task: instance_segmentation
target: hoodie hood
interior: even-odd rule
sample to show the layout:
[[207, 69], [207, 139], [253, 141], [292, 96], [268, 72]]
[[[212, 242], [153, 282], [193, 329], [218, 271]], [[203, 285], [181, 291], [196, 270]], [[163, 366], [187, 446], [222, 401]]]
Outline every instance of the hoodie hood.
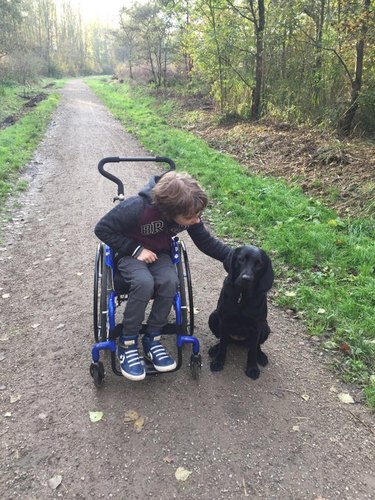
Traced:
[[151, 192], [154, 187], [155, 187], [156, 183], [160, 180], [161, 176], [160, 175], [158, 176], [152, 176], [149, 180], [147, 184], [140, 190], [138, 194], [143, 197], [146, 198], [149, 203], [152, 203], [152, 197]]

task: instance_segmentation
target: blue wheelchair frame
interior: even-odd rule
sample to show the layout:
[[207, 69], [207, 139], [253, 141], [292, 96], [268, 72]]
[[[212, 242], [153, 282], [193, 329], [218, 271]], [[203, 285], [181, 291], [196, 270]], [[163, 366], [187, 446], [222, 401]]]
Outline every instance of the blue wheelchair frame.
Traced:
[[[111, 369], [117, 375], [122, 376], [116, 365], [117, 337], [121, 334], [122, 324], [116, 325], [116, 306], [127, 299], [128, 290], [124, 288], [125, 283], [122, 282], [122, 289], [116, 289], [116, 282], [117, 272], [113, 250], [101, 241], [97, 249], [95, 264], [94, 285], [94, 335], [96, 342], [91, 348], [92, 360], [90, 367], [90, 373], [97, 387], [101, 386], [105, 375], [105, 369], [100, 357], [100, 351], [109, 351], [111, 358]], [[193, 335], [194, 327], [194, 314], [190, 272], [187, 254], [184, 243], [177, 236], [171, 239], [171, 259], [176, 268], [180, 283], [179, 289], [174, 297], [173, 306], [175, 314], [175, 323], [166, 325], [162, 332], [163, 335], [170, 334], [176, 334], [177, 360], [176, 368], [171, 373], [181, 368], [182, 364], [182, 349], [185, 344], [192, 344], [192, 353], [190, 359], [190, 366], [193, 378], [198, 378], [201, 366], [200, 344], [197, 338]], [[142, 161], [167, 162], [173, 171], [175, 167], [173, 161], [165, 157], [145, 158], [109, 157], [100, 161], [98, 166], [100, 173], [117, 184], [118, 188], [118, 195], [113, 201], [124, 199], [123, 185], [121, 180], [104, 170], [104, 164], [109, 163], [127, 161]], [[159, 373], [148, 360], [144, 360], [146, 375]], [[190, 321], [188, 325], [188, 314]]]

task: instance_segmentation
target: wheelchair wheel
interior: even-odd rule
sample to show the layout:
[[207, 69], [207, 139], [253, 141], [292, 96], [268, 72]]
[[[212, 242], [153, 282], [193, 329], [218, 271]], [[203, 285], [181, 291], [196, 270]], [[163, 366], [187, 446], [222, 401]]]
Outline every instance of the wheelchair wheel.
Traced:
[[99, 362], [95, 363], [91, 363], [90, 368], [90, 375], [93, 377], [95, 386], [99, 388], [102, 384], [105, 376], [105, 371], [103, 363], [99, 361]]
[[191, 356], [189, 365], [191, 370], [192, 377], [194, 380], [198, 380], [200, 376], [202, 364], [202, 359], [200, 354], [194, 354], [194, 352]]
[[99, 243], [96, 254], [94, 274], [94, 289], [93, 312], [94, 336], [96, 342], [107, 340], [108, 330], [108, 287], [110, 279], [110, 271], [105, 263], [105, 252], [104, 250], [105, 246], [103, 243]]
[[179, 290], [181, 299], [182, 317], [182, 325], [183, 333], [187, 335], [193, 335], [194, 331], [194, 315], [193, 296], [191, 278], [189, 263], [185, 245], [180, 239], [178, 253], [179, 251], [179, 262], [177, 265], [177, 272], [179, 280]]

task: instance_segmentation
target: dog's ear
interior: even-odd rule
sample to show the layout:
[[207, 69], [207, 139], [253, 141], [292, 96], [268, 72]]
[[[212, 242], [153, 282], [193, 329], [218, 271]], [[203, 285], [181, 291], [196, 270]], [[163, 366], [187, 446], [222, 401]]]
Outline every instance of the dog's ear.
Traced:
[[272, 286], [274, 279], [274, 274], [271, 260], [265, 252], [262, 249], [261, 251], [263, 266], [262, 272], [260, 276], [257, 288], [257, 293], [266, 293]]
[[233, 254], [234, 253], [234, 249], [231, 249], [227, 256], [223, 262], [223, 265], [225, 270], [229, 275], [231, 271], [231, 270]]

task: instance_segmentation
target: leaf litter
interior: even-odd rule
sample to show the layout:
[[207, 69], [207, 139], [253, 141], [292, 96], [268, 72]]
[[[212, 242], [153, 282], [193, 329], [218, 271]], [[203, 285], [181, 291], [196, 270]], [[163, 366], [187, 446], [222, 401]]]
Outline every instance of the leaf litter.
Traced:
[[133, 410], [127, 410], [125, 413], [124, 417], [124, 421], [126, 424], [131, 423], [133, 423], [133, 426], [136, 433], [140, 433], [142, 430], [144, 426], [145, 422], [145, 417], [141, 416], [137, 411]]

